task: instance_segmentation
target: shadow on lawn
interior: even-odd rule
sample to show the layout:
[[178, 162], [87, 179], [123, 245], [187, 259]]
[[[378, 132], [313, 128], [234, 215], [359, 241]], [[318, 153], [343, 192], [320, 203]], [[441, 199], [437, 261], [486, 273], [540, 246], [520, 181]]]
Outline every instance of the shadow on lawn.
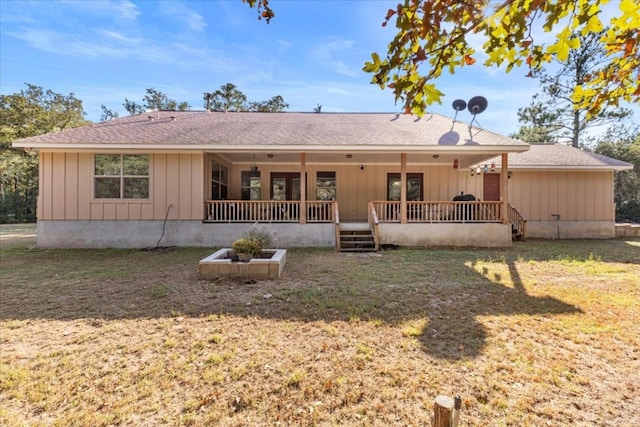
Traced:
[[[425, 352], [433, 357], [452, 360], [480, 356], [487, 341], [487, 331], [479, 316], [547, 316], [582, 313], [579, 308], [550, 296], [533, 296], [526, 292], [516, 262], [553, 260], [562, 257], [579, 260], [618, 258], [617, 262], [635, 263], [635, 252], [625, 251], [622, 259], [617, 251], [599, 244], [574, 246], [564, 243], [571, 251], [558, 250], [549, 242], [522, 243], [505, 250], [445, 249], [401, 250], [384, 252], [379, 256], [349, 256], [325, 249], [290, 250], [282, 279], [275, 281], [255, 281], [223, 279], [204, 281], [198, 279], [197, 262], [212, 251], [193, 248], [154, 252], [113, 250], [101, 251], [52, 251], [26, 250], [3, 258], [3, 264], [27, 265], [13, 273], [11, 265], [2, 267], [7, 274], [3, 278], [0, 320], [52, 319], [57, 320], [102, 319], [109, 320], [179, 316], [199, 317], [212, 314], [300, 322], [345, 322], [344, 327], [366, 321], [398, 326], [388, 330], [403, 340], [402, 332], [419, 340]], [[476, 271], [473, 264], [491, 259], [504, 263], [508, 269], [512, 286], [505, 286]], [[414, 332], [407, 334], [405, 330], [411, 324], [419, 325]], [[47, 267], [31, 274], [29, 265]]]

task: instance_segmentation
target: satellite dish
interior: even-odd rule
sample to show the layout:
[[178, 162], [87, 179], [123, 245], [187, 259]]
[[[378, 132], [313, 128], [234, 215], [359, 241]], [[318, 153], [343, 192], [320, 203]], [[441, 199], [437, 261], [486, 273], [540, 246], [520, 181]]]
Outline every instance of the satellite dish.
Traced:
[[467, 105], [467, 104], [464, 100], [460, 99], [457, 99], [453, 101], [452, 106], [455, 111], [460, 111], [465, 109]]
[[488, 102], [484, 97], [480, 96], [476, 96], [472, 98], [471, 98], [468, 103], [468, 110], [474, 115], [482, 113], [487, 108]]

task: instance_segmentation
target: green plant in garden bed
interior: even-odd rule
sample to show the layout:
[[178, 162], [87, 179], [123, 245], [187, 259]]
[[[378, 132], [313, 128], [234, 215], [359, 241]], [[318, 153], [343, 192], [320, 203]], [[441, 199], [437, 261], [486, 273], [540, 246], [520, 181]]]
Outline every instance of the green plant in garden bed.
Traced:
[[263, 249], [272, 247], [276, 240], [275, 233], [264, 226], [259, 226], [255, 224], [250, 228], [238, 239], [233, 242], [232, 249], [235, 254], [247, 254], [251, 256], [256, 256], [260, 254]]

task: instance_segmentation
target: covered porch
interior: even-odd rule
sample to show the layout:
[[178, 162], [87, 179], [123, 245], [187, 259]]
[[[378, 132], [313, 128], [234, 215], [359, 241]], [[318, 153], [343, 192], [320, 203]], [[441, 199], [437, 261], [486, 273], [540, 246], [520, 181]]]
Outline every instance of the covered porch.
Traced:
[[[326, 233], [333, 227], [336, 249], [341, 250], [341, 233], [356, 224], [370, 229], [375, 251], [385, 244], [407, 246], [510, 246], [514, 230], [524, 239], [527, 223], [508, 200], [508, 173], [508, 153], [500, 150], [503, 169], [481, 163], [496, 156], [497, 148], [480, 150], [476, 148], [467, 153], [436, 148], [427, 152], [359, 151], [326, 152], [254, 152], [207, 153], [205, 169], [211, 180], [210, 191], [205, 201], [203, 222], [212, 226], [248, 223], [269, 223], [276, 227], [285, 243], [289, 229], [296, 234], [295, 241], [299, 241], [300, 228], [312, 225]], [[475, 174], [479, 166], [485, 173]], [[286, 224], [297, 225], [288, 229]], [[482, 175], [492, 175], [487, 180]], [[461, 194], [472, 197], [457, 197]]]

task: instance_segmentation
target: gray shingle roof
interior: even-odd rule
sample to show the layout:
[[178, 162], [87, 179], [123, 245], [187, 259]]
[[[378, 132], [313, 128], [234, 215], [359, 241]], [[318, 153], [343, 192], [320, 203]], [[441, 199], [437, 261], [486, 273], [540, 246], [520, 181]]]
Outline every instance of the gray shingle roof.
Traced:
[[[537, 168], [552, 169], [597, 169], [622, 170], [633, 169], [633, 165], [629, 163], [594, 153], [578, 149], [571, 146], [560, 144], [552, 145], [531, 145], [529, 151], [509, 154], [509, 168], [535, 169]], [[494, 163], [500, 168], [502, 158], [498, 157], [489, 161]]]
[[528, 144], [482, 129], [472, 128], [470, 137], [468, 125], [437, 114], [428, 114], [419, 119], [413, 116], [390, 113], [288, 113], [217, 112], [193, 111], [180, 112], [172, 111], [155, 111], [58, 132], [27, 138], [14, 142], [15, 147], [48, 148], [117, 147], [132, 145], [171, 148], [226, 148], [249, 149], [256, 146], [282, 147], [303, 146], [307, 148], [334, 148], [359, 146], [366, 147], [412, 147], [416, 148], [455, 147], [462, 150], [486, 147], [499, 147], [505, 151], [522, 151], [528, 149]]

